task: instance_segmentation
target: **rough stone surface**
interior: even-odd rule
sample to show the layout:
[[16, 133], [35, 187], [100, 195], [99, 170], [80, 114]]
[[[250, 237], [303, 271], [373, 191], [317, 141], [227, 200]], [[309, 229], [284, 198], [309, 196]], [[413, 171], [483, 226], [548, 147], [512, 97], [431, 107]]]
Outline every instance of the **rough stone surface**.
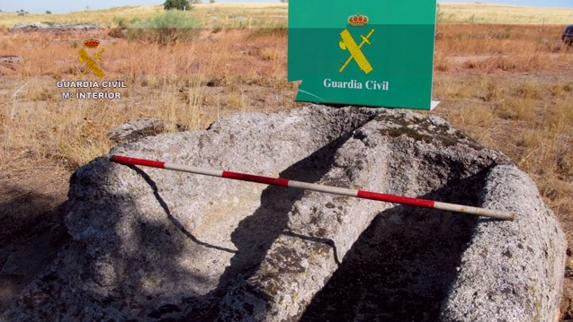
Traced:
[[[180, 318], [192, 311], [211, 303], [214, 293], [219, 292], [235, 270], [241, 272], [245, 266], [255, 266], [279, 232], [293, 201], [300, 198], [300, 192], [254, 184], [150, 169], [132, 169], [100, 159], [78, 170], [71, 180], [67, 226], [75, 242], [63, 252], [51, 270], [38, 280], [7, 315], [7, 320], [87, 320], [130, 319], [159, 320], [171, 317]], [[203, 132], [164, 134], [119, 147], [113, 152], [140, 157], [163, 159], [178, 163], [272, 175], [316, 181], [328, 166], [328, 157], [336, 151], [337, 139], [346, 136], [375, 115], [373, 110], [309, 108], [299, 111], [269, 115], [258, 113], [236, 115], [218, 122]], [[251, 215], [264, 220], [266, 229], [242, 222]]]
[[500, 166], [489, 171], [483, 192], [481, 204], [486, 207], [515, 212], [521, 216], [515, 223], [505, 223], [485, 222], [475, 228], [471, 244], [464, 253], [461, 259], [460, 270], [444, 305], [441, 317], [443, 321], [557, 321], [560, 302], [557, 296], [560, 292], [564, 274], [566, 242], [552, 211], [545, 206], [534, 183], [527, 175], [511, 166]]
[[11, 65], [19, 64], [23, 63], [24, 60], [22, 56], [10, 55], [0, 55], [0, 64], [4, 64]]
[[88, 31], [95, 30], [99, 28], [97, 25], [91, 24], [67, 24], [45, 23], [40, 22], [38, 23], [19, 23], [14, 25], [11, 31]]
[[256, 113], [236, 115], [219, 121], [203, 132], [162, 134], [115, 148], [114, 153], [205, 167], [226, 169], [340, 186], [347, 186], [515, 211], [520, 217], [514, 222], [500, 222], [431, 210], [412, 208], [350, 198], [144, 168], [130, 168], [99, 159], [78, 170], [71, 179], [67, 227], [74, 240], [60, 255], [52, 267], [32, 284], [0, 319], [8, 321], [130, 321], [215, 321], [377, 321], [553, 321], [558, 309], [565, 256], [565, 238], [551, 211], [542, 203], [535, 185], [502, 154], [483, 148], [439, 118], [410, 112], [313, 106], [304, 109], [269, 115]]
[[108, 137], [113, 143], [118, 144], [131, 143], [141, 139], [148, 136], [154, 136], [162, 133], [165, 129], [164, 123], [160, 120], [156, 119], [142, 119], [129, 122], [121, 125], [113, 129], [108, 132]]

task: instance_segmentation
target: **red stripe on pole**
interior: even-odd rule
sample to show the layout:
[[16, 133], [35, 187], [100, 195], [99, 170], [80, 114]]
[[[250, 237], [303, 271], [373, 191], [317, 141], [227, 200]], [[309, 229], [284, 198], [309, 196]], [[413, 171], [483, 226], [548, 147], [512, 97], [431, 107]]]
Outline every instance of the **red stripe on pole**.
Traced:
[[435, 208], [435, 202], [430, 200], [418, 199], [398, 196], [378, 193], [365, 191], [358, 191], [357, 197], [367, 199], [387, 202], [417, 207], [431, 208]]
[[111, 160], [118, 163], [126, 165], [138, 165], [157, 168], [165, 168], [165, 163], [163, 162], [147, 160], [121, 156], [115, 156], [115, 155], [111, 157]]
[[260, 176], [246, 174], [227, 171], [224, 171], [222, 177], [232, 179], [253, 182], [284, 187], [288, 187], [289, 180], [285, 179]]
[[125, 165], [138, 165], [165, 169], [218, 177], [265, 184], [283, 187], [289, 187], [289, 182], [292, 188], [304, 189], [341, 195], [349, 196], [410, 206], [438, 209], [458, 212], [506, 220], [514, 220], [516, 214], [506, 213], [506, 212], [446, 203], [429, 200], [412, 198], [399, 196], [366, 191], [358, 191], [351, 189], [320, 185], [279, 178], [275, 178], [239, 173], [234, 172], [205, 169], [149, 160], [113, 155], [110, 160]]

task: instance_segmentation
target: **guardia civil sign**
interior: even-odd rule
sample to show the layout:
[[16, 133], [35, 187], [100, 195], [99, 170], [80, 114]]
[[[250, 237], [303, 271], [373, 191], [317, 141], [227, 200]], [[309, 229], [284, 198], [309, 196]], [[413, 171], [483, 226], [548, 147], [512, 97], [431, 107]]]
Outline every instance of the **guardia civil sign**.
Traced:
[[333, 1], [319, 0], [289, 0], [289, 62], [288, 67], [289, 81], [302, 81], [296, 101], [396, 108], [431, 109], [438, 104], [432, 100], [433, 67], [434, 57], [436, 16], [436, 0], [337, 0]]

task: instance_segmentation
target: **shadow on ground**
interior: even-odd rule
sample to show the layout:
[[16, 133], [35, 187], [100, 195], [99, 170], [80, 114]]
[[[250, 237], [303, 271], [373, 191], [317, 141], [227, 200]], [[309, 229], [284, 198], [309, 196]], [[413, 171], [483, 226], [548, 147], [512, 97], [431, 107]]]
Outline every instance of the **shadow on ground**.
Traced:
[[0, 313], [4, 310], [30, 282], [52, 262], [60, 248], [69, 240], [69, 236], [66, 232], [63, 224], [64, 204], [57, 205], [57, 201], [51, 196], [21, 189], [17, 187], [1, 187], [5, 196], [14, 196], [10, 200], [0, 203], [0, 256]]
[[[321, 291], [317, 293], [303, 315], [300, 321], [370, 321], [401, 322], [405, 321], [428, 322], [439, 320], [440, 307], [456, 275], [456, 268], [477, 223], [477, 219], [464, 215], [447, 213], [440, 211], [400, 206], [396, 206], [379, 214], [346, 255], [340, 267]], [[420, 197], [474, 205], [479, 203], [478, 199], [485, 177], [485, 171], [469, 179], [451, 183], [441, 189]]]

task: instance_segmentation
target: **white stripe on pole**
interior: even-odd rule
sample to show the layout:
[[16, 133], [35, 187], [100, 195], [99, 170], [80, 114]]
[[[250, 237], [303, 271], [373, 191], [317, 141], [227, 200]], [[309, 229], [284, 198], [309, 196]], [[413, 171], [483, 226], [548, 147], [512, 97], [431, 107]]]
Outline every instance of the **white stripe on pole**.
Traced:
[[470, 214], [475, 215], [488, 217], [507, 220], [514, 220], [515, 216], [514, 214], [507, 212], [469, 206], [441, 202], [435, 201], [435, 208], [447, 211]]
[[336, 194], [349, 196], [356, 197], [358, 193], [358, 190], [355, 190], [344, 188], [314, 184], [299, 181], [289, 180], [288, 187], [317, 191], [320, 192]]
[[223, 171], [221, 170], [217, 170], [207, 169], [189, 166], [180, 165], [176, 164], [169, 163], [165, 163], [165, 168], [168, 169], [192, 173], [205, 175], [210, 176], [218, 177], [222, 177], [223, 173]]

